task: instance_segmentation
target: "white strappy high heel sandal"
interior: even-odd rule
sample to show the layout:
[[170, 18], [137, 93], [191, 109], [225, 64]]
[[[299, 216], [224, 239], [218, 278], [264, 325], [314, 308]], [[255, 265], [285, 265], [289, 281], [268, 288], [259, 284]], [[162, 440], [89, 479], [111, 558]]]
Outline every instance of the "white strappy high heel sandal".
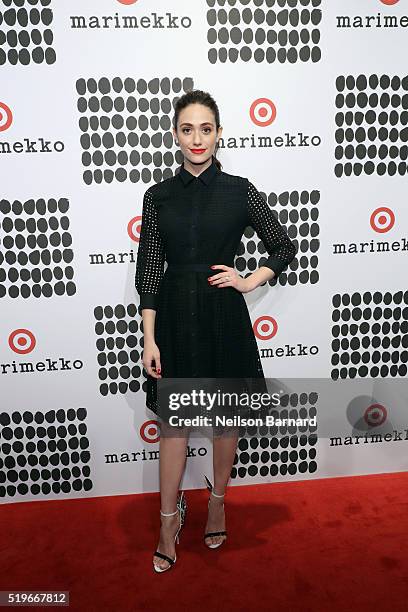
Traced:
[[[175, 512], [171, 513], [164, 513], [160, 510], [161, 516], [173, 516], [179, 512], [180, 522], [176, 535], [175, 533], [175, 543], [179, 543], [179, 534], [181, 529], [184, 524], [187, 507], [184, 491], [179, 495], [177, 502], [177, 508]], [[167, 555], [156, 550], [153, 556], [156, 556], [167, 561], [170, 564], [166, 567], [161, 567], [157, 565], [153, 562], [154, 569], [157, 573], [161, 573], [166, 571], [170, 569], [175, 563], [177, 558], [176, 553], [174, 559]]]

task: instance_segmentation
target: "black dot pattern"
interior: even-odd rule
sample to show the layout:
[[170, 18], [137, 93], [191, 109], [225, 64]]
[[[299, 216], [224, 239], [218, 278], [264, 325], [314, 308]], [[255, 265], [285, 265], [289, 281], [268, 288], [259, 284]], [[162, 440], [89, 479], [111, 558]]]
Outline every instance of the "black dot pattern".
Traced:
[[408, 139], [408, 76], [372, 75], [361, 74], [357, 76], [338, 76], [336, 80], [336, 98], [335, 103], [337, 111], [335, 117], [336, 126], [335, 135], [335, 173], [336, 177], [368, 175], [389, 176], [403, 176], [407, 175]]
[[76, 88], [78, 95], [77, 106], [80, 113], [79, 125], [81, 133], [80, 142], [82, 150], [83, 178], [85, 184], [123, 182], [129, 180], [133, 183], [149, 184], [153, 181], [157, 183], [174, 175], [175, 168], [183, 162], [181, 150], [175, 148], [171, 122], [171, 118], [176, 101], [186, 91], [193, 88], [193, 79], [166, 78], [149, 80], [128, 78], [124, 79], [116, 77], [111, 80], [103, 76], [98, 81], [92, 78], [76, 80]]
[[[291, 262], [286, 270], [280, 273], [278, 277], [267, 282], [272, 286], [278, 284], [283, 285], [308, 284], [316, 284], [319, 279], [318, 267], [319, 233], [319, 210], [320, 192], [316, 190], [310, 192], [306, 191], [286, 191], [279, 194], [272, 192], [268, 195], [260, 191], [263, 198], [268, 202], [280, 224], [284, 227], [297, 250], [297, 255]], [[251, 274], [268, 259], [268, 255], [265, 246], [252, 227], [248, 226], [245, 230], [239, 246], [234, 264], [237, 271], [245, 277]]]
[[331, 373], [332, 379], [361, 378], [394, 377], [407, 375], [408, 347], [408, 291], [399, 291], [393, 294], [389, 292], [383, 294], [378, 291], [372, 292], [334, 295], [332, 301], [333, 306], [332, 317], [332, 354], [331, 363], [333, 367]]
[[5, 64], [18, 65], [41, 64], [45, 63], [50, 65], [56, 62], [56, 54], [53, 46], [53, 32], [51, 28], [53, 17], [53, 12], [51, 6], [51, 0], [0, 0], [0, 66]]
[[59, 495], [90, 491], [93, 487], [89, 463], [91, 456], [86, 422], [87, 412], [85, 408], [71, 409], [65, 410], [61, 409], [44, 412], [34, 411], [0, 413], [0, 435], [1, 443], [0, 466], [0, 497], [14, 497], [28, 495]]
[[[317, 450], [317, 426], [308, 425], [304, 426], [275, 426], [252, 427], [241, 428], [241, 431], [245, 429], [245, 434], [240, 436], [230, 478], [235, 479], [252, 477], [285, 476], [300, 474], [315, 473], [318, 465]], [[282, 395], [279, 409], [272, 410], [270, 414], [276, 418], [285, 419], [312, 418], [317, 416], [316, 404], [318, 397], [316, 392], [309, 393], [291, 393]]]
[[207, 22], [209, 27], [207, 37], [209, 45], [208, 57], [210, 64], [232, 62], [278, 63], [317, 62], [321, 59], [319, 26], [322, 18], [321, 0], [208, 0]]
[[56, 199], [51, 198], [47, 200], [41, 198], [37, 200], [32, 199], [22, 202], [18, 200], [11, 201], [4, 199], [0, 201], [0, 297], [19, 298], [65, 296], [73, 296], [76, 292], [76, 286], [73, 280], [74, 276], [72, 238], [69, 231], [70, 223], [68, 213], [70, 204], [66, 198]]
[[[152, 301], [151, 294], [157, 296], [164, 272], [164, 265], [166, 257], [164, 242], [158, 227], [158, 211], [152, 195], [151, 189], [147, 189], [143, 197], [142, 226], [138, 250], [137, 261], [135, 276], [135, 287], [140, 296], [140, 309], [145, 308], [157, 307]], [[150, 294], [147, 299], [146, 294]]]
[[99, 369], [98, 373], [100, 381], [100, 392], [103, 396], [120, 394], [124, 394], [129, 391], [136, 392], [142, 389], [141, 381], [142, 371], [140, 366], [143, 343], [143, 334], [142, 325], [138, 324], [137, 307], [134, 303], [126, 307], [120, 303], [114, 307], [110, 306], [97, 306], [94, 311], [96, 321], [95, 325], [97, 356]]

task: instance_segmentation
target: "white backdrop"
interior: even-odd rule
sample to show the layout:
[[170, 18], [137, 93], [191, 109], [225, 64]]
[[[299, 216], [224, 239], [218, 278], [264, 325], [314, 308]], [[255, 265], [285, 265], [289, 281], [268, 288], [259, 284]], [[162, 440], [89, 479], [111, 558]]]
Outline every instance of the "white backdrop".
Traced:
[[[158, 433], [153, 414], [145, 406], [140, 323], [134, 277], [144, 190], [151, 184], [174, 173], [181, 160], [171, 138], [172, 102], [188, 86], [209, 91], [219, 104], [224, 131], [218, 156], [226, 172], [248, 177], [264, 195], [301, 248], [295, 261], [281, 278], [246, 295], [266, 377], [305, 379], [305, 389], [314, 388], [309, 379], [365, 379], [368, 397], [381, 404], [383, 427], [404, 390], [392, 384], [406, 380], [407, 349], [406, 210], [408, 79], [406, 72], [408, 2], [369, 0], [215, 0], [133, 1], [101, 0], [0, 0], [0, 162], [1, 166], [0, 285], [0, 360], [1, 408], [0, 501], [7, 502], [158, 491]], [[231, 485], [406, 470], [408, 461], [403, 440], [337, 447], [325, 437], [310, 441], [289, 458], [278, 441], [268, 457], [261, 458], [255, 437], [250, 453], [241, 442]], [[203, 474], [211, 475], [211, 441], [192, 438], [182, 488], [204, 487]], [[334, 417], [351, 436], [354, 428], [345, 407], [354, 400], [352, 385], [342, 405], [316, 404], [319, 424], [327, 425]], [[248, 228], [238, 256], [246, 274], [262, 256], [262, 245]], [[370, 405], [369, 400], [354, 417], [358, 422]], [[374, 388], [377, 379], [389, 384], [377, 392]], [[360, 243], [369, 243], [373, 252], [361, 252]], [[377, 428], [378, 414], [365, 424]], [[335, 244], [345, 244], [345, 253], [336, 253]], [[272, 107], [277, 115], [268, 122]]]

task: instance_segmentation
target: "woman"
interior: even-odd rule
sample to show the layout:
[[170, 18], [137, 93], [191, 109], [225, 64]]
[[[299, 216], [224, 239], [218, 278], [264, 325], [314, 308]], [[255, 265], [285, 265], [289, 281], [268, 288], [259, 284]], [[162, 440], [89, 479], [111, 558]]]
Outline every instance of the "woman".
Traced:
[[[148, 188], [144, 195], [141, 230], [136, 268], [135, 284], [140, 297], [144, 337], [143, 365], [147, 373], [146, 392], [146, 405], [158, 415], [157, 380], [161, 378], [219, 377], [226, 378], [251, 377], [265, 379], [244, 295], [275, 277], [295, 258], [296, 247], [252, 183], [248, 179], [223, 172], [216, 155], [222, 131], [217, 104], [208, 93], [194, 89], [180, 97], [175, 106], [173, 133], [185, 159], [175, 175]], [[183, 494], [177, 495], [185, 466], [188, 429], [183, 429], [173, 436], [163, 422], [161, 426], [159, 470], [161, 499], [161, 526], [159, 543], [153, 559], [154, 570], [160, 572], [171, 568], [176, 560], [175, 544], [184, 519], [186, 504]], [[235, 456], [238, 439], [238, 429], [227, 434], [213, 430], [214, 482], [208, 504], [208, 515], [204, 535], [205, 544], [212, 549], [220, 545], [226, 540], [225, 517], [223, 499]], [[255, 272], [243, 279], [234, 269], [234, 258], [247, 225], [252, 226], [264, 244], [269, 256]], [[169, 265], [164, 273], [165, 260]]]

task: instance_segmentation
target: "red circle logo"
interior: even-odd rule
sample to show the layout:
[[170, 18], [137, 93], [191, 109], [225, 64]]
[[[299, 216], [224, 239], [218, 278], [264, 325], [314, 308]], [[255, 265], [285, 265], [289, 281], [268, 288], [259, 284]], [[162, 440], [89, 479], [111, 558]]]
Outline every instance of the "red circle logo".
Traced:
[[143, 441], [150, 443], [157, 443], [160, 438], [160, 428], [158, 420], [150, 420], [145, 422], [141, 425], [139, 433]]
[[368, 425], [373, 426], [378, 426], [384, 423], [387, 417], [387, 412], [386, 408], [382, 405], [378, 404], [373, 404], [366, 408], [364, 415], [364, 419]]
[[373, 230], [379, 233], [383, 233], [387, 232], [394, 226], [395, 220], [395, 216], [393, 212], [390, 208], [386, 207], [379, 207], [373, 211], [370, 217], [370, 224]]
[[11, 125], [13, 120], [13, 117], [11, 109], [4, 103], [0, 101], [0, 131], [4, 131], [8, 129]]
[[383, 3], [383, 4], [388, 5], [390, 6], [398, 3], [400, 1], [398, 0], [381, 0], [379, 1]]
[[10, 348], [13, 351], [20, 354], [25, 354], [29, 353], [34, 350], [36, 345], [36, 341], [35, 337], [31, 331], [27, 329], [21, 328], [12, 332], [9, 337], [8, 342]]
[[140, 238], [141, 228], [142, 216], [136, 216], [130, 220], [127, 227], [127, 231], [129, 236], [133, 241], [138, 242], [139, 242]]
[[257, 125], [261, 127], [265, 127], [271, 124], [275, 120], [277, 112], [274, 103], [270, 99], [266, 98], [257, 98], [251, 105], [249, 113], [252, 121]]
[[117, 1], [124, 5], [129, 5], [134, 4], [138, 1], [136, 0], [119, 0]]
[[278, 329], [278, 325], [275, 319], [272, 317], [264, 315], [260, 317], [255, 321], [253, 325], [253, 329], [255, 336], [259, 339], [264, 340], [268, 340], [272, 338], [276, 335]]

